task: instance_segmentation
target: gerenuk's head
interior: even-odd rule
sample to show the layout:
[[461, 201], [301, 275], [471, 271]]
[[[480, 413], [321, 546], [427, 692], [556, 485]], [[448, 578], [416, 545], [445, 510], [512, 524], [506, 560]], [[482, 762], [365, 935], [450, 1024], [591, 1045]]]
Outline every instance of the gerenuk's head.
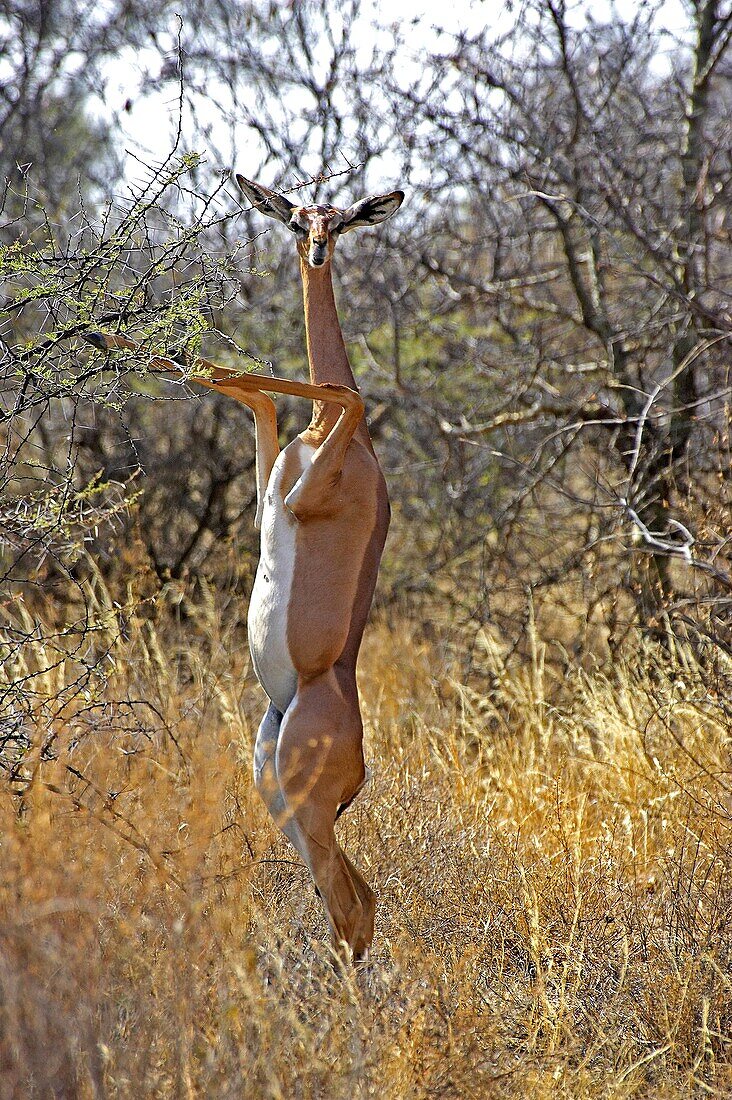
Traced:
[[337, 239], [341, 234], [357, 228], [374, 225], [386, 220], [398, 210], [404, 198], [404, 192], [397, 190], [383, 195], [367, 197], [342, 210], [327, 204], [318, 204], [298, 206], [285, 197], [257, 183], [248, 180], [238, 174], [234, 177], [239, 187], [255, 208], [265, 215], [283, 223], [295, 236], [300, 257], [312, 268], [319, 268], [330, 262]]

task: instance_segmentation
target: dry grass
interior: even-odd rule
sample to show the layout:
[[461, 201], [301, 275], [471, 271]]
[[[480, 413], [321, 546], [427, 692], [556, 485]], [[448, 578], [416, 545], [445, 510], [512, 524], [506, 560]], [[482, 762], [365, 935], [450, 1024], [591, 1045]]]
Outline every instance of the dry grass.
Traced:
[[212, 600], [185, 631], [192, 648], [162, 640], [152, 623], [133, 619], [113, 649], [115, 666], [104, 693], [125, 706], [104, 707], [102, 698], [77, 699], [64, 711], [62, 731], [41, 760], [37, 745], [26, 760], [27, 791], [0, 795], [0, 1091], [3, 1097], [460, 1097], [720, 1097], [732, 1091], [731, 723], [726, 700], [691, 664], [643, 658], [609, 678], [577, 672], [558, 705], [548, 700], [540, 645], [525, 668], [507, 672], [498, 646], [483, 638], [470, 690], [453, 680], [448, 656], [434, 643], [421, 643], [409, 624], [372, 626], [366, 640], [361, 679], [372, 783], [340, 825], [342, 841], [375, 885], [380, 898], [373, 964], [363, 972], [338, 974], [330, 958], [322, 913], [309, 881], [271, 825], [250, 784], [250, 744], [262, 704], [237, 628], [225, 631]]

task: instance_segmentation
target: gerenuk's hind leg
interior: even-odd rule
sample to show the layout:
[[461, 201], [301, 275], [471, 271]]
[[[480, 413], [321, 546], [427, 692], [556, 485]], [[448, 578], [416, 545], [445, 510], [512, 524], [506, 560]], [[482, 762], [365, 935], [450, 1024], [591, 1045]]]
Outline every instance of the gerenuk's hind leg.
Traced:
[[341, 847], [339, 849], [359, 896], [362, 908], [362, 915], [360, 923], [356, 931], [358, 945], [365, 945], [359, 949], [354, 947], [354, 957], [357, 961], [365, 956], [373, 940], [376, 908], [376, 895], [365, 880], [360, 872], [351, 861]]
[[275, 759], [283, 715], [271, 702], [260, 724], [255, 743], [253, 768], [255, 785], [271, 816], [288, 838], [296, 849], [302, 855], [296, 824], [287, 810], [276, 772]]
[[344, 698], [332, 670], [300, 687], [281, 725], [276, 758], [277, 777], [285, 800], [285, 809], [296, 826], [297, 845], [311, 873], [322, 899], [337, 951], [345, 944], [357, 961], [368, 951], [373, 936], [375, 897], [361, 875], [344, 855], [335, 837], [334, 824], [339, 805], [349, 800], [363, 781], [364, 771], [361, 743], [362, 727], [356, 699]]

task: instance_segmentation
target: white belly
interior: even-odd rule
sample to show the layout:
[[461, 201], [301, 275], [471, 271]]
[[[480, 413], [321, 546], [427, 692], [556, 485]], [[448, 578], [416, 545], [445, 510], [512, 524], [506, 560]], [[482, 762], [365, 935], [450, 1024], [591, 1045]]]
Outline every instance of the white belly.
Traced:
[[[260, 684], [279, 711], [285, 713], [293, 698], [297, 687], [297, 674], [291, 660], [287, 642], [287, 615], [294, 572], [295, 544], [297, 521], [284, 507], [280, 487], [285, 465], [283, 452], [276, 461], [268, 483], [262, 517], [260, 559], [251, 596], [248, 615], [248, 636], [253, 665]], [[310, 459], [313, 449], [301, 444], [302, 470]]]

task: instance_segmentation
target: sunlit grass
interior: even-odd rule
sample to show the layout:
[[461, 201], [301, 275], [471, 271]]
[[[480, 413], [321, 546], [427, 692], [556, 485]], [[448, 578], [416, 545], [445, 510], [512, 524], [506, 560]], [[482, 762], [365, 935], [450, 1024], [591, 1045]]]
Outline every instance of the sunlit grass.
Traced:
[[[159, 1097], [657, 1097], [722, 1096], [732, 1087], [732, 887], [730, 880], [732, 825], [731, 720], [727, 699], [692, 662], [646, 652], [608, 675], [569, 672], [560, 699], [547, 686], [539, 640], [525, 665], [507, 668], [500, 645], [486, 636], [478, 641], [469, 685], [461, 683], [446, 647], [422, 640], [416, 624], [377, 622], [366, 635], [361, 673], [367, 751], [374, 779], [339, 825], [342, 843], [378, 891], [377, 929], [370, 969], [342, 973], [331, 958], [322, 910], [304, 870], [268, 819], [250, 782], [251, 741], [263, 704], [237, 623], [225, 629], [215, 599], [205, 597], [194, 620], [177, 629], [132, 616], [112, 647], [114, 665], [103, 693], [113, 706], [96, 697], [67, 704], [58, 738], [41, 754], [34, 740], [20, 782], [2, 788], [0, 870], [0, 1090], [3, 1096]], [[44, 687], [58, 689], [58, 670]]]

